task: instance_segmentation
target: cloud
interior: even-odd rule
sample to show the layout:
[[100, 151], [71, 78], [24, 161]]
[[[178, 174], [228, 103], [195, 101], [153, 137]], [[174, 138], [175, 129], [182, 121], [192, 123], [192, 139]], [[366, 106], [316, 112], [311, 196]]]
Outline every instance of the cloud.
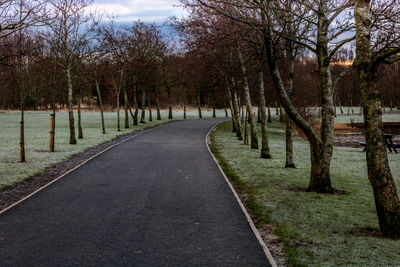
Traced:
[[140, 20], [148, 22], [158, 22], [163, 20], [168, 17], [173, 16], [181, 17], [185, 15], [186, 13], [180, 5], [179, 0], [96, 0], [91, 8], [92, 10], [96, 10], [100, 12], [118, 17], [117, 21], [131, 21], [140, 19]]

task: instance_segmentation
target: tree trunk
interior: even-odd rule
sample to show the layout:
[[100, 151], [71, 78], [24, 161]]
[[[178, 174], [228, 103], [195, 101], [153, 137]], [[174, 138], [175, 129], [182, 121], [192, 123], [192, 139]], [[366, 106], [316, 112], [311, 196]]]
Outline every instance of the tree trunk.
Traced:
[[244, 145], [249, 145], [249, 141], [248, 128], [248, 112], [246, 111], [245, 119], [244, 122], [245, 126], [244, 141]]
[[120, 99], [120, 94], [119, 89], [117, 93], [116, 91], [117, 105], [117, 130], [120, 131], [120, 101], [119, 97]]
[[125, 87], [125, 85], [123, 89], [124, 97], [124, 107], [125, 119], [125, 123], [124, 128], [129, 128], [129, 116], [128, 112], [129, 102], [127, 92]]
[[261, 112], [262, 108], [261, 110], [261, 105], [259, 102], [257, 110], [257, 123], [262, 123]]
[[268, 122], [271, 123], [272, 121], [272, 117], [270, 107], [268, 104]]
[[[240, 121], [240, 111], [239, 109], [236, 91], [231, 88], [228, 77], [226, 75], [225, 78], [226, 82], [228, 97], [229, 101], [231, 110], [231, 115], [233, 124], [233, 128], [232, 131], [235, 132], [239, 140], [240, 140], [244, 139], [242, 137]], [[235, 86], [235, 80], [233, 76], [231, 77], [232, 85]]]
[[171, 96], [171, 88], [167, 88], [168, 104], [168, 119], [173, 119], [172, 109]]
[[234, 106], [233, 99], [230, 86], [229, 81], [226, 75], [221, 71], [221, 72], [225, 78], [226, 85], [227, 89], [227, 96], [229, 103], [231, 112], [232, 124], [232, 132], [235, 133], [238, 131], [237, 123], [236, 118], [234, 111], [235, 107]]
[[[282, 104], [287, 114], [298, 127], [302, 129], [310, 144], [311, 156], [311, 172], [310, 183], [308, 189], [310, 191], [314, 191], [320, 193], [329, 193], [333, 192], [330, 181], [329, 172], [329, 162], [327, 162], [322, 149], [324, 145], [322, 140], [311, 126], [304, 119], [292, 104], [284, 86], [279, 71], [276, 57], [274, 44], [272, 40], [272, 30], [269, 28], [264, 28], [263, 30], [265, 47], [268, 60], [269, 70], [276, 89]], [[263, 15], [262, 19], [265, 19], [265, 15]]]
[[[286, 40], [287, 67], [287, 76], [286, 91], [288, 96], [291, 101], [293, 97], [293, 90], [294, 68], [294, 61], [295, 57], [293, 49], [294, 44], [291, 40]], [[293, 140], [293, 124], [290, 118], [286, 114], [285, 119], [285, 124], [286, 146], [286, 159], [285, 168], [296, 168], [294, 161]]]
[[160, 106], [160, 102], [159, 97], [160, 99], [160, 94], [158, 89], [156, 89], [156, 104], [157, 116], [157, 120], [161, 120]]
[[183, 119], [186, 120], [186, 91], [184, 88], [183, 93], [183, 106], [184, 110]]
[[141, 110], [141, 119], [140, 123], [146, 123], [145, 120], [145, 115], [146, 99], [146, 91], [143, 90], [142, 95]]
[[224, 101], [224, 105], [225, 117], [228, 118], [229, 117], [226, 103], [226, 98], [227, 98], [225, 94]]
[[321, 122], [321, 134], [322, 148], [321, 155], [318, 155], [319, 159], [315, 159], [316, 163], [319, 161], [318, 166], [313, 166], [317, 169], [322, 169], [314, 173], [318, 177], [312, 177], [310, 181], [309, 191], [324, 193], [324, 192], [329, 193], [333, 192], [330, 180], [330, 167], [333, 151], [334, 129], [333, 93], [331, 74], [328, 57], [329, 53], [328, 46], [328, 27], [329, 25], [327, 16], [328, 4], [327, 2], [323, 2], [322, 12], [319, 15], [319, 21], [323, 26], [318, 28], [317, 49], [317, 53], [319, 72], [319, 76], [321, 95], [321, 113], [322, 117]]
[[149, 121], [152, 122], [152, 112], [151, 107], [150, 98], [148, 95], [147, 100], [148, 98], [148, 103], [149, 117]]
[[364, 117], [366, 144], [366, 153], [368, 173], [368, 177], [373, 189], [380, 230], [385, 237], [396, 239], [400, 238], [400, 201], [392, 174], [390, 168], [387, 156], [386, 144], [383, 135], [382, 108], [379, 89], [377, 85], [377, 64], [372, 56], [371, 45], [371, 9], [369, 0], [354, 0], [354, 4], [356, 27], [356, 59], [355, 61], [359, 75], [362, 98], [362, 102], [364, 110]]
[[74, 117], [73, 110], [73, 91], [71, 75], [71, 67], [69, 64], [66, 69], [66, 74], [68, 90], [68, 100], [67, 98], [68, 105], [69, 123], [70, 137], [69, 144], [75, 144], [77, 143], [75, 133]]
[[251, 148], [254, 149], [258, 149], [258, 142], [256, 124], [255, 119], [252, 112], [252, 108], [247, 77], [245, 64], [243, 58], [239, 45], [238, 45], [237, 49], [239, 61], [240, 62], [241, 78], [244, 91], [245, 102], [247, 107], [248, 113], [249, 111], [250, 126], [251, 132], [250, 130], [251, 138]]
[[[20, 162], [25, 162], [25, 146], [24, 129], [24, 106], [25, 105], [21, 104], [21, 113], [20, 128]], [[24, 101], [22, 99], [21, 103]]]
[[243, 140], [243, 138], [241, 130], [240, 112], [240, 109], [238, 101], [237, 94], [235, 90], [233, 90], [233, 104], [234, 112], [236, 123], [237, 132], [236, 132], [238, 140]]
[[197, 100], [198, 104], [197, 102], [198, 106], [198, 112], [200, 120], [202, 117], [201, 105], [200, 96], [200, 92], [198, 92], [197, 96], [198, 100], [197, 98], [198, 102]]
[[55, 150], [55, 114], [55, 105], [53, 105], [53, 113], [50, 114], [50, 123], [49, 140], [49, 152], [54, 152]]
[[79, 139], [83, 139], [83, 132], [81, 122], [81, 99], [79, 94], [78, 97], [78, 101], [77, 99], [78, 103], [77, 102], [78, 106], [78, 137]]
[[339, 103], [339, 108], [342, 115], [344, 112], [342, 108], [341, 103]]
[[135, 110], [134, 117], [133, 122], [134, 120], [133, 124], [137, 126], [138, 124], [138, 112], [139, 110], [137, 101], [136, 86], [135, 84], [133, 88], [134, 105]]
[[103, 107], [101, 94], [98, 80], [96, 78], [95, 82], [96, 90], [99, 102], [99, 106], [101, 115], [102, 131], [103, 135], [104, 134], [106, 133], [105, 128], [104, 116], [104, 112]]
[[307, 191], [311, 192], [326, 193], [332, 193], [333, 191], [331, 186], [330, 175], [330, 162], [324, 161], [323, 149], [323, 145], [319, 142], [310, 141], [311, 159], [311, 176], [309, 186]]
[[268, 140], [267, 119], [265, 103], [264, 87], [264, 83], [263, 66], [261, 65], [258, 69], [258, 76], [259, 98], [259, 108], [258, 106], [259, 112], [259, 117], [261, 120], [261, 133], [262, 135], [261, 158], [267, 158], [267, 159], [271, 158], [270, 150]]

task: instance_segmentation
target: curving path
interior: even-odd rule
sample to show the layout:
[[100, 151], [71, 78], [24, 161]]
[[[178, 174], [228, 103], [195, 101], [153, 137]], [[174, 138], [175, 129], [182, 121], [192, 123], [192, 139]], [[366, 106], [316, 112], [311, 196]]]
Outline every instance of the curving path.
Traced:
[[0, 215], [0, 266], [74, 266], [78, 265], [103, 266], [174, 266], [178, 265], [229, 266], [269, 266], [268, 261], [237, 202], [208, 151], [205, 142], [206, 133], [218, 121], [214, 120], [199, 120], [195, 121], [181, 121], [163, 125], [108, 150], [29, 199]]

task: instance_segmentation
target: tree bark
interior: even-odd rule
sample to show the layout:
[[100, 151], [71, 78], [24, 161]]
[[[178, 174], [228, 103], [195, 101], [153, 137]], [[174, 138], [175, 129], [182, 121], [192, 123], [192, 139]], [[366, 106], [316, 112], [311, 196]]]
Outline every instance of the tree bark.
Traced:
[[133, 122], [134, 120], [133, 124], [137, 126], [138, 124], [138, 111], [139, 111], [137, 99], [136, 89], [136, 85], [134, 85], [133, 89], [134, 105], [135, 110], [134, 117]]
[[168, 87], [167, 89], [168, 103], [168, 119], [173, 119], [172, 107], [171, 98], [171, 88]]
[[261, 120], [261, 133], [262, 135], [261, 158], [267, 158], [267, 159], [271, 158], [270, 150], [268, 140], [267, 119], [265, 103], [264, 86], [264, 81], [263, 68], [262, 64], [261, 64], [258, 69], [258, 76], [259, 98], [259, 108], [258, 106], [259, 112], [259, 116]]
[[[295, 55], [293, 49], [293, 42], [290, 40], [286, 40], [286, 44], [287, 64], [287, 76], [286, 91], [288, 96], [291, 102], [293, 96], [293, 90], [294, 68], [294, 63]], [[286, 146], [286, 159], [285, 168], [297, 168], [294, 162], [293, 139], [293, 123], [290, 118], [286, 114], [285, 119], [285, 124]]]
[[328, 1], [322, 1], [322, 11], [318, 15], [318, 21], [322, 26], [318, 27], [317, 48], [317, 53], [319, 72], [319, 77], [321, 92], [321, 113], [322, 117], [321, 124], [321, 136], [322, 146], [321, 165], [318, 167], [322, 168], [320, 175], [317, 179], [312, 179], [310, 182], [309, 190], [317, 192], [325, 191], [332, 192], [330, 177], [330, 167], [333, 151], [334, 129], [333, 93], [331, 74], [328, 57], [329, 53], [328, 44], [328, 36], [329, 26], [327, 14], [328, 14]]
[[186, 120], [186, 91], [187, 90], [183, 89], [183, 106], [184, 110], [183, 119]]
[[97, 79], [95, 81], [96, 90], [99, 102], [99, 106], [101, 115], [102, 131], [103, 135], [104, 134], [106, 133], [105, 129], [104, 114], [103, 106], [99, 83]]
[[117, 104], [116, 102], [117, 110], [117, 130], [120, 131], [120, 89], [117, 85], [115, 80], [113, 76], [114, 91], [115, 89], [116, 96], [116, 100]]
[[77, 102], [78, 106], [78, 137], [79, 139], [83, 139], [83, 132], [81, 122], [81, 98], [79, 94], [77, 98], [78, 104]]
[[158, 89], [156, 89], [156, 104], [157, 116], [157, 120], [161, 120], [160, 105], [160, 94]]
[[54, 152], [55, 150], [55, 114], [55, 105], [53, 105], [53, 113], [50, 114], [50, 123], [49, 140], [49, 152]]
[[148, 103], [149, 117], [149, 121], [152, 122], [152, 113], [151, 106], [150, 97], [149, 96], [147, 97]]
[[362, 103], [364, 110], [364, 117], [366, 144], [366, 153], [368, 173], [368, 177], [373, 189], [378, 219], [381, 232], [386, 237], [396, 239], [400, 238], [400, 201], [388, 161], [386, 146], [383, 134], [382, 107], [380, 100], [380, 93], [377, 84], [377, 64], [372, 55], [371, 46], [371, 9], [369, 0], [354, 0], [354, 6], [356, 26], [356, 57], [355, 64], [359, 73], [361, 94], [362, 94]]
[[248, 126], [248, 111], [246, 111], [245, 119], [244, 122], [245, 126], [244, 141], [244, 145], [249, 145], [249, 141]]
[[146, 92], [144, 89], [142, 92], [141, 112], [141, 119], [140, 123], [146, 123], [145, 120], [145, 115], [146, 99]]
[[224, 101], [224, 105], [225, 117], [228, 118], [229, 117], [226, 103], [226, 98], [227, 98], [225, 94]]
[[239, 104], [238, 101], [237, 94], [235, 90], [233, 90], [233, 104], [235, 117], [236, 123], [237, 132], [236, 132], [238, 140], [243, 140], [243, 138], [241, 130], [240, 110]]
[[[25, 146], [24, 129], [24, 106], [25, 105], [21, 104], [21, 113], [20, 128], [20, 162], [24, 162], [26, 161], [25, 156]], [[24, 101], [22, 99], [21, 103]]]
[[249, 87], [247, 79], [246, 69], [242, 54], [239, 45], [237, 47], [237, 51], [240, 64], [241, 78], [241, 80], [244, 91], [245, 102], [247, 107], [248, 112], [249, 112], [251, 140], [251, 148], [254, 149], [258, 149], [258, 142], [256, 124], [255, 119], [252, 112], [252, 108], [249, 90]]
[[75, 144], [77, 143], [75, 133], [74, 117], [73, 110], [73, 91], [71, 75], [71, 67], [68, 63], [66, 69], [66, 74], [68, 90], [68, 100], [67, 98], [68, 105], [69, 123], [70, 137], [69, 144]]
[[272, 117], [270, 107], [268, 104], [268, 122], [271, 123], [272, 121]]
[[124, 99], [124, 107], [125, 119], [125, 123], [124, 128], [129, 128], [129, 116], [128, 112], [129, 102], [126, 87], [125, 89], [125, 85], [123, 89]]

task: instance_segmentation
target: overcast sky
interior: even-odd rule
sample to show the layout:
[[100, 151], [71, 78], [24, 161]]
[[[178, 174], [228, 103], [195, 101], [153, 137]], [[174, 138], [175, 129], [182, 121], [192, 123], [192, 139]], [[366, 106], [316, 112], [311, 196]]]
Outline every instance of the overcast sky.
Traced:
[[112, 15], [118, 16], [120, 21], [128, 22], [139, 19], [146, 22], [161, 22], [166, 18], [172, 16], [182, 17], [185, 13], [178, 0], [94, 0], [94, 7], [98, 10], [106, 13]]

